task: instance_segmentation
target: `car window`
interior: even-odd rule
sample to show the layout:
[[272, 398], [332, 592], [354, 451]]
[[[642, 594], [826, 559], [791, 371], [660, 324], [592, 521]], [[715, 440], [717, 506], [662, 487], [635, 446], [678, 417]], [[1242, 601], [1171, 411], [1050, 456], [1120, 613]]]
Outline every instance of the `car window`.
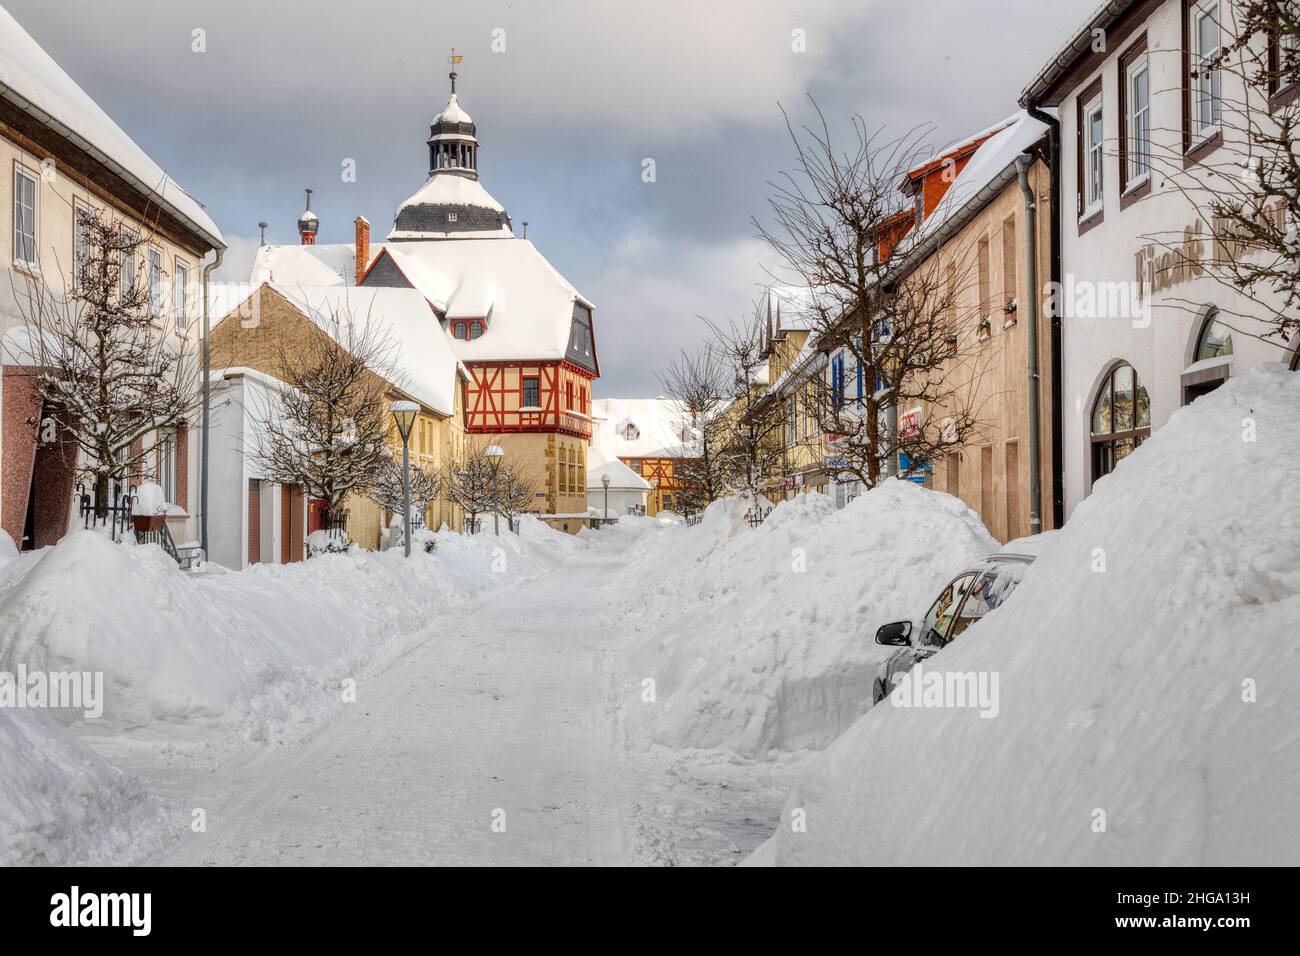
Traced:
[[972, 572], [958, 577], [947, 586], [934, 603], [927, 614], [922, 627], [922, 643], [941, 646], [947, 639], [947, 634], [953, 618], [976, 574]]
[[1010, 591], [1004, 586], [1005, 580], [993, 571], [984, 571], [978, 578], [973, 586], [969, 589], [947, 636], [948, 642], [961, 635], [966, 629], [979, 620], [989, 611], [997, 607]]

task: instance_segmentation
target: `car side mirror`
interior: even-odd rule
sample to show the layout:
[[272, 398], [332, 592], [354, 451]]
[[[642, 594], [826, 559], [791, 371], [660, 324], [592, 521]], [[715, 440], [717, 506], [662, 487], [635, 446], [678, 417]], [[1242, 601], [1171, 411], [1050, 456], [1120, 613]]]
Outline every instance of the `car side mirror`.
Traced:
[[909, 621], [900, 621], [881, 626], [876, 633], [875, 640], [877, 644], [888, 646], [906, 646], [911, 644], [910, 637], [913, 624]]

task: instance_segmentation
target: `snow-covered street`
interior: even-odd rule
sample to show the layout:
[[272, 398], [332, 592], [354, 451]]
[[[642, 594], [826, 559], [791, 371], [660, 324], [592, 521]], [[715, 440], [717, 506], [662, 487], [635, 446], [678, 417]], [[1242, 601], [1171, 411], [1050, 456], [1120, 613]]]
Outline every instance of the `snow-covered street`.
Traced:
[[[613, 758], [609, 725], [602, 719], [601, 634], [595, 616], [610, 566], [581, 556], [552, 574], [525, 585], [508, 600], [490, 599], [457, 613], [449, 628], [442, 621], [380, 672], [358, 681], [357, 698], [306, 744], [207, 773], [160, 777], [180, 803], [208, 810], [207, 832], [188, 836], [156, 857], [155, 862], [189, 864], [303, 864], [614, 863], [625, 859], [623, 828], [631, 788]], [[590, 606], [565, 608], [554, 596], [566, 591]]]
[[[307, 740], [266, 750], [241, 748], [219, 763], [166, 760], [170, 751], [111, 737], [95, 742], [114, 764], [140, 777], [168, 806], [178, 839], [135, 862], [182, 865], [289, 864], [600, 864], [736, 860], [768, 836], [784, 793], [773, 785], [748, 794], [725, 768], [695, 768], [671, 759], [628, 761], [616, 741], [616, 691], [609, 666], [618, 623], [610, 601], [633, 540], [618, 537], [577, 552], [554, 571], [450, 612], [429, 601], [430, 628], [411, 637], [392, 660], [357, 680], [357, 696]], [[206, 830], [195, 833], [191, 827], [193, 809], [205, 811]]]

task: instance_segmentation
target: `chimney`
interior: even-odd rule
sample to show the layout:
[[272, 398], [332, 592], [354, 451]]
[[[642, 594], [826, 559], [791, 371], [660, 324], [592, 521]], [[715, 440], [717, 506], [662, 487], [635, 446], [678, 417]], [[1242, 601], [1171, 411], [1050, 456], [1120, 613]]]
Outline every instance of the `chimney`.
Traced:
[[357, 216], [354, 222], [355, 228], [355, 283], [359, 284], [369, 263], [370, 249], [370, 224], [364, 216]]

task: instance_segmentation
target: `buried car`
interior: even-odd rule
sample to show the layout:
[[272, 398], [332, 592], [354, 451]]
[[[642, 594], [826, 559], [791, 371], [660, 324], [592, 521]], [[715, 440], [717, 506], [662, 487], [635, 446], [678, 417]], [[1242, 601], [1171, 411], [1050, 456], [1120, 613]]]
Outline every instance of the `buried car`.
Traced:
[[919, 662], [932, 656], [1009, 598], [1045, 542], [1055, 532], [1047, 532], [1009, 543], [1008, 550], [989, 555], [976, 565], [961, 572], [943, 589], [926, 614], [918, 628], [910, 621], [893, 622], [879, 627], [875, 639], [877, 644], [899, 647], [881, 666], [873, 682], [872, 703], [877, 704], [890, 693], [905, 674]]

